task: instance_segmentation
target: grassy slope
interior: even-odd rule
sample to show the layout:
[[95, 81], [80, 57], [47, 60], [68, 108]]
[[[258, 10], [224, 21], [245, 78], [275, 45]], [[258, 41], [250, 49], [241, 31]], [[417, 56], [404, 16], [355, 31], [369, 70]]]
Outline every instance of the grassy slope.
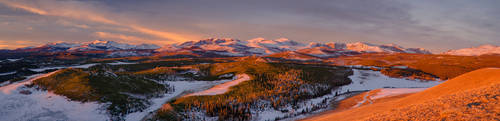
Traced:
[[428, 73], [435, 75], [439, 77], [443, 80], [453, 78], [465, 73], [475, 70], [488, 67], [500, 67], [500, 62], [497, 61], [500, 60], [500, 56], [463, 56], [441, 55], [414, 54], [413, 54], [363, 54], [359, 55], [353, 56], [348, 56], [331, 59], [327, 61], [337, 64], [335, 65], [358, 65], [375, 66], [388, 67], [398, 65], [402, 65]]
[[[406, 97], [394, 100], [378, 103], [336, 113], [327, 114], [314, 117], [305, 120], [313, 120], [318, 121], [325, 120], [340, 120], [338, 121], [358, 120], [370, 117], [378, 120], [377, 116], [374, 116], [375, 114], [384, 113], [385, 117], [379, 117], [382, 120], [389, 119], [394, 114], [398, 114], [399, 118], [392, 118], [395, 120], [399, 119], [424, 120], [426, 119], [428, 114], [436, 117], [436, 113], [445, 118], [449, 118], [452, 116], [458, 115], [457, 112], [473, 112], [471, 113], [464, 113], [464, 118], [478, 114], [471, 111], [481, 109], [479, 112], [491, 111], [485, 114], [487, 119], [493, 113], [498, 113], [498, 108], [467, 108], [471, 104], [476, 105], [475, 101], [485, 102], [478, 104], [484, 107], [498, 107], [498, 95], [499, 90], [498, 86], [500, 83], [500, 69], [482, 69], [471, 72], [468, 73], [447, 81], [439, 85], [418, 93], [406, 96]], [[451, 113], [453, 115], [446, 115], [448, 110], [444, 110], [448, 107], [455, 107]], [[434, 110], [434, 112], [425, 112], [433, 109], [432, 106], [438, 106], [440, 110]], [[444, 102], [455, 102], [450, 104], [441, 104]], [[413, 113], [418, 112], [417, 114], [410, 114], [409, 112]], [[411, 111], [406, 112], [407, 109]]]

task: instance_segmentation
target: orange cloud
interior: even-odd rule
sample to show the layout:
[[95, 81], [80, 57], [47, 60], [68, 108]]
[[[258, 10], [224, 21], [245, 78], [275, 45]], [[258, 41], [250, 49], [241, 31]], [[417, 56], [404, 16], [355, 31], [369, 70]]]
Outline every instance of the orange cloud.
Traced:
[[59, 20], [56, 22], [65, 26], [77, 27], [78, 28], [86, 29], [90, 28], [90, 26], [83, 24], [77, 24], [69, 21], [63, 20]]
[[20, 9], [33, 13], [41, 15], [47, 15], [47, 12], [43, 10], [31, 7], [25, 5], [19, 4], [14, 3], [5, 1], [0, 1], [1, 2], [2, 2], [7, 5], [14, 8]]
[[159, 31], [143, 27], [135, 25], [131, 25], [130, 27], [142, 33], [153, 35], [158, 37], [167, 39], [171, 39], [177, 42], [182, 42], [192, 40], [189, 38], [195, 38], [187, 35], [182, 35], [174, 33], [168, 32]]
[[37, 45], [40, 45], [40, 43], [36, 42], [20, 40], [0, 40], [0, 49], [15, 49], [25, 47]]
[[[82, 2], [77, 2], [75, 1], [69, 2], [50, 0], [48, 0], [43, 2], [49, 2], [49, 4], [38, 5], [36, 6], [31, 6], [27, 4], [22, 4], [22, 2], [0, 1], [2, 3], [8, 6], [13, 8], [25, 10], [25, 11], [41, 15], [62, 17], [81, 20], [85, 20], [95, 22], [129, 28], [134, 31], [140, 33], [176, 42], [180, 42], [187, 41], [194, 39], [198, 39], [199, 37], [191, 35], [181, 34], [173, 32], [168, 32], [149, 28], [136, 24], [128, 23], [112, 20], [113, 14], [107, 15], [102, 15], [107, 12], [97, 12], [91, 11], [97, 8], [87, 8], [75, 9], [78, 7], [90, 7], [93, 5], [89, 5]], [[88, 26], [80, 26], [80, 28], [88, 28]], [[66, 6], [64, 7], [54, 7], [56, 6]]]

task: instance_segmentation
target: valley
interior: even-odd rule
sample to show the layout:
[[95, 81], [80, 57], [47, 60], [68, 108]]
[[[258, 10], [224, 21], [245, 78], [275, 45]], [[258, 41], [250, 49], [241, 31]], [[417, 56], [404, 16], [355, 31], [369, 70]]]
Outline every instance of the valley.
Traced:
[[[89, 111], [97, 111], [100, 116], [99, 120], [111, 119], [116, 120], [167, 120], [166, 116], [189, 120], [216, 120], [221, 116], [230, 119], [245, 119], [272, 120], [295, 119], [326, 110], [332, 109], [333, 102], [341, 100], [351, 93], [380, 88], [421, 88], [430, 87], [438, 84], [442, 81], [430, 81], [401, 79], [388, 77], [380, 72], [361, 68], [296, 64], [269, 63], [257, 57], [248, 57], [232, 62], [226, 62], [206, 63], [206, 59], [182, 64], [175, 61], [141, 61], [132, 62], [120, 61], [104, 63], [92, 63], [80, 65], [67, 66], [45, 67], [31, 70], [42, 73], [49, 70], [58, 70], [45, 75], [37, 74], [20, 81], [11, 83], [1, 87], [5, 95], [4, 99], [17, 96], [27, 96], [48, 95], [41, 98], [33, 99], [54, 103], [66, 100], [68, 104], [80, 102], [84, 105], [95, 105]], [[59, 116], [46, 116], [55, 119], [71, 119], [71, 114], [64, 113]], [[229, 107], [217, 107], [220, 103], [227, 104], [238, 110], [245, 109], [240, 112]], [[19, 103], [10, 102], [2, 106], [19, 105]], [[175, 108], [165, 111], [164, 105], [169, 105]], [[210, 104], [216, 107], [208, 108], [204, 106]], [[276, 78], [276, 82], [266, 82]], [[57, 98], [58, 101], [51, 100], [52, 97]], [[109, 80], [106, 82], [101, 82], [97, 80]], [[120, 80], [120, 82], [114, 82], [110, 80]], [[216, 102], [225, 100], [232, 102]], [[50, 111], [58, 111], [49, 107]], [[200, 106], [202, 99], [205, 104]], [[148, 68], [147, 65], [155, 65]], [[41, 111], [39, 115], [45, 115]], [[240, 106], [244, 108], [235, 108]], [[286, 95], [290, 97], [282, 97]], [[39, 117], [31, 117], [35, 119]]]
[[[311, 49], [286, 52], [266, 50], [260, 55], [236, 55], [217, 57], [221, 50], [216, 53], [196, 51], [192, 51], [195, 56], [185, 56], [177, 50], [164, 54], [167, 50], [159, 51], [152, 55], [144, 56], [109, 57], [93, 56], [75, 59], [34, 56], [17, 59], [8, 59], [1, 62], [4, 71], [0, 75], [1, 80], [0, 91], [2, 89], [1, 100], [5, 100], [0, 106], [9, 109], [1, 113], [11, 119], [34, 120], [48, 119], [53, 120], [107, 120], [140, 121], [183, 120], [256, 120], [265, 121], [288, 120], [315, 120], [319, 118], [327, 120], [323, 115], [355, 110], [369, 106], [387, 102], [425, 91], [470, 71], [487, 67], [500, 67], [499, 57], [494, 55], [474, 56], [463, 56], [399, 52], [371, 52], [352, 49], [364, 43], [348, 44], [349, 51], [329, 50], [329, 52], [340, 52], [344, 54], [330, 56], [333, 53], [320, 53]], [[191, 47], [195, 45], [205, 47], [203, 44], [210, 44], [244, 43], [244, 41], [224, 39], [208, 39], [181, 45]], [[289, 40], [257, 40], [261, 42], [288, 43], [292, 45], [301, 45]], [[332, 48], [342, 48], [343, 44], [326, 44]], [[369, 51], [382, 50], [374, 46]], [[30, 104], [35, 110], [27, 111]], [[315, 44], [313, 49], [318, 46], [326, 49], [320, 44]], [[59, 106], [54, 104], [64, 104]]]

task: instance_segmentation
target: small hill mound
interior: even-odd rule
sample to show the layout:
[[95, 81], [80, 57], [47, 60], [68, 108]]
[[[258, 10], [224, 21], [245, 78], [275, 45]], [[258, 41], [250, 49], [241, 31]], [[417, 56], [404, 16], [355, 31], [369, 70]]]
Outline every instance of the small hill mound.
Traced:
[[[336, 113], [330, 113], [314, 117], [306, 120], [340, 120], [363, 120], [361, 119], [370, 120], [432, 120], [451, 119], [449, 120], [468, 119], [474, 118], [475, 114], [479, 120], [485, 119], [494, 119], [498, 120], [500, 110], [494, 107], [499, 107], [500, 79], [500, 69], [496, 68], [487, 68], [485, 69], [481, 69], [464, 74], [443, 83], [439, 85], [418, 93], [413, 94], [406, 97], [385, 102], [378, 103]], [[452, 110], [447, 108], [454, 108]]]

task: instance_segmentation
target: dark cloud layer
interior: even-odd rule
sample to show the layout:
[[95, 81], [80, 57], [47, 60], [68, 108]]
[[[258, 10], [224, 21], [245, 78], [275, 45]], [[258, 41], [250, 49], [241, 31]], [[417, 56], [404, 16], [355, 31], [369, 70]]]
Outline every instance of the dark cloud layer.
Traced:
[[[76, 6], [80, 5], [88, 6], [79, 8], [80, 11], [88, 9], [90, 14], [98, 14], [120, 24], [111, 25], [103, 23], [76, 20], [58, 16], [54, 17], [40, 15], [38, 18], [59, 19], [73, 23], [62, 25], [28, 23], [27, 19], [34, 14], [0, 3], [0, 20], [10, 23], [15, 22], [29, 25], [43, 30], [32, 29], [33, 33], [43, 33], [44, 37], [20, 37], [18, 39], [36, 41], [42, 39], [46, 41], [58, 41], [71, 39], [71, 37], [53, 37], [59, 34], [51, 34], [50, 31], [59, 31], [48, 27], [64, 30], [72, 28], [72, 31], [65, 31], [66, 35], [74, 35], [74, 40], [101, 39], [130, 39], [172, 41], [170, 33], [181, 36], [190, 35], [195, 36], [186, 38], [199, 39], [209, 37], [225, 37], [247, 39], [262, 37], [271, 39], [283, 37], [301, 41], [334, 42], [348, 42], [361, 41], [381, 44], [394, 43], [410, 47], [421, 47], [428, 48], [436, 52], [459, 48], [475, 46], [482, 44], [493, 44], [500, 45], [499, 37], [497, 33], [500, 29], [500, 16], [499, 1], [493, 0], [472, 1], [464, 0], [429, 0], [411, 1], [389, 0], [255, 0], [249, 1], [227, 0], [154, 0], [143, 1], [129, 0], [76, 1], [66, 0], [47, 0], [54, 3], [69, 3]], [[41, 5], [32, 5], [31, 7], [43, 10], [56, 6], [44, 5], [42, 0]], [[17, 38], [0, 32], [0, 41]], [[28, 33], [18, 26], [12, 26], [19, 33]], [[17, 16], [16, 19], [6, 19], [6, 16]], [[99, 32], [109, 36], [94, 36]], [[134, 26], [139, 26], [148, 30], [143, 30]], [[71, 9], [66, 6], [62, 9]], [[135, 25], [130, 28], [129, 24]], [[26, 4], [20, 1], [19, 4]], [[1, 31], [11, 31], [5, 29]]]

